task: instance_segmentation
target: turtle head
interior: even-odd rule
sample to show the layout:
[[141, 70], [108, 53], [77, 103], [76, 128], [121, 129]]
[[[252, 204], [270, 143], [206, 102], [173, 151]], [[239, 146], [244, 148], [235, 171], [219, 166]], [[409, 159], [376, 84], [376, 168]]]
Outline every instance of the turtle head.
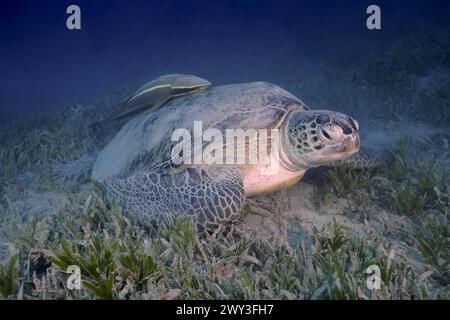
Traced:
[[324, 110], [303, 110], [299, 111], [292, 111], [286, 118], [281, 128], [282, 156], [281, 161], [289, 170], [296, 171], [326, 164], [338, 160], [343, 159], [355, 153], [359, 150], [360, 143], [358, 122], [348, 115], [336, 112]]

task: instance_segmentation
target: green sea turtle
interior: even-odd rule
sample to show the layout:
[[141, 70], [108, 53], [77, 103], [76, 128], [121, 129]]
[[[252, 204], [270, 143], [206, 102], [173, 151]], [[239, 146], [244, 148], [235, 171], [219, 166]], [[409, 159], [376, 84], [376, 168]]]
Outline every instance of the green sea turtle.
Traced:
[[113, 122], [114, 121], [123, 119], [143, 111], [144, 110], [150, 110], [159, 108], [170, 100], [174, 98], [207, 90], [211, 83], [206, 80], [193, 75], [175, 74], [168, 74], [159, 77], [149, 82], [142, 86], [133, 93], [125, 98], [121, 104], [122, 111], [106, 120], [94, 123], [90, 126], [95, 127]]
[[[199, 95], [188, 95], [166, 103], [162, 108], [147, 110], [128, 121], [105, 148], [99, 153], [92, 171], [92, 179], [98, 182], [111, 197], [119, 202], [127, 212], [135, 214], [141, 221], [159, 222], [168, 216], [175, 217], [181, 216], [194, 218], [200, 226], [211, 228], [231, 221], [242, 212], [247, 198], [289, 187], [298, 182], [309, 168], [335, 163], [364, 165], [375, 166], [384, 160], [384, 156], [371, 152], [358, 153], [360, 142], [358, 121], [349, 116], [335, 111], [311, 110], [299, 99], [276, 85], [264, 82], [248, 83], [217, 86]], [[199, 136], [195, 131], [195, 123], [201, 123], [203, 131], [212, 128], [225, 136], [226, 130], [278, 129], [280, 143], [271, 156], [270, 163], [240, 163], [224, 164], [210, 163], [184, 164], [175, 163], [173, 151], [179, 141], [173, 141], [173, 135], [177, 128], [192, 133], [191, 137], [194, 142]], [[200, 149], [207, 148], [208, 143], [202, 142]], [[256, 152], [253, 148], [245, 152]], [[247, 139], [244, 145], [250, 145]], [[272, 142], [268, 140], [269, 149]]]

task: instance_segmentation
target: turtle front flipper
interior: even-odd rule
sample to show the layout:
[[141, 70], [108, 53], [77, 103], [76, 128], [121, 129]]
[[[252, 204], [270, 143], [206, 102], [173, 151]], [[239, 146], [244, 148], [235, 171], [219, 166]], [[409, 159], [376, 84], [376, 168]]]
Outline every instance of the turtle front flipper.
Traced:
[[150, 172], [140, 172], [125, 178], [117, 177], [108, 178], [103, 184], [108, 194], [119, 202], [127, 212], [136, 216], [140, 222], [149, 221], [158, 223], [165, 220], [167, 214], [174, 218], [179, 217], [194, 218], [198, 224], [207, 229], [211, 229], [230, 221], [242, 211], [245, 201], [245, 195], [241, 177], [238, 172], [230, 170], [218, 170], [213, 173], [208, 173], [203, 170], [189, 168], [182, 172], [175, 174], [170, 174]]
[[376, 150], [369, 148], [361, 148], [360, 151], [347, 158], [342, 159], [328, 164], [328, 166], [334, 166], [332, 167], [343, 166], [348, 167], [354, 169], [369, 169], [376, 168], [388, 165], [394, 160], [394, 154], [391, 150], [387, 149]]

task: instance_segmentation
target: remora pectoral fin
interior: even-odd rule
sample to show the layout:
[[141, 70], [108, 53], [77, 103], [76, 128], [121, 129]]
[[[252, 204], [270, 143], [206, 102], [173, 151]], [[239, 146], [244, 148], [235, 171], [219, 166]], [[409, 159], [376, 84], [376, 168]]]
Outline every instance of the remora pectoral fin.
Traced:
[[174, 218], [179, 217], [194, 218], [199, 225], [208, 228], [227, 223], [236, 218], [244, 208], [245, 200], [245, 193], [241, 177], [239, 172], [224, 170], [216, 170], [213, 174], [209, 174], [199, 169], [188, 168], [184, 171], [173, 175], [156, 172], [139, 172], [127, 177], [110, 177], [103, 181], [102, 186], [107, 191], [108, 195], [120, 203], [127, 211], [136, 215], [139, 221], [151, 221], [160, 222], [167, 217]]
[[122, 119], [145, 110], [154, 110], [159, 108], [171, 99], [172, 95], [172, 89], [169, 87], [164, 87], [151, 92], [136, 99], [128, 98], [126, 105], [127, 110], [124, 111], [105, 121], [106, 122], [110, 122]]

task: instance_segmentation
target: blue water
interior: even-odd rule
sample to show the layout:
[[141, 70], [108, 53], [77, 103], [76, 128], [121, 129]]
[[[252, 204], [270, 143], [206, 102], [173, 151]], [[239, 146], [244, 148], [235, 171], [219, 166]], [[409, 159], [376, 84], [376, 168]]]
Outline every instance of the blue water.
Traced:
[[[216, 0], [176, 1], [100, 0], [92, 1], [70, 0], [23, 1], [1, 0], [0, 5], [0, 114], [55, 108], [64, 108], [75, 103], [91, 103], [95, 98], [110, 94], [127, 86], [134, 87], [161, 74], [175, 72], [195, 74], [217, 83], [263, 80], [272, 81], [277, 70], [289, 70], [290, 65], [308, 65], [313, 71], [315, 66], [363, 59], [384, 50], [399, 39], [414, 37], [418, 34], [448, 30], [450, 11], [450, 1], [319, 1], [232, 1]], [[378, 4], [382, 11], [382, 30], [370, 31], [366, 28], [366, 7], [371, 4]], [[66, 9], [71, 3], [81, 7], [82, 29], [73, 32], [66, 29]]]

